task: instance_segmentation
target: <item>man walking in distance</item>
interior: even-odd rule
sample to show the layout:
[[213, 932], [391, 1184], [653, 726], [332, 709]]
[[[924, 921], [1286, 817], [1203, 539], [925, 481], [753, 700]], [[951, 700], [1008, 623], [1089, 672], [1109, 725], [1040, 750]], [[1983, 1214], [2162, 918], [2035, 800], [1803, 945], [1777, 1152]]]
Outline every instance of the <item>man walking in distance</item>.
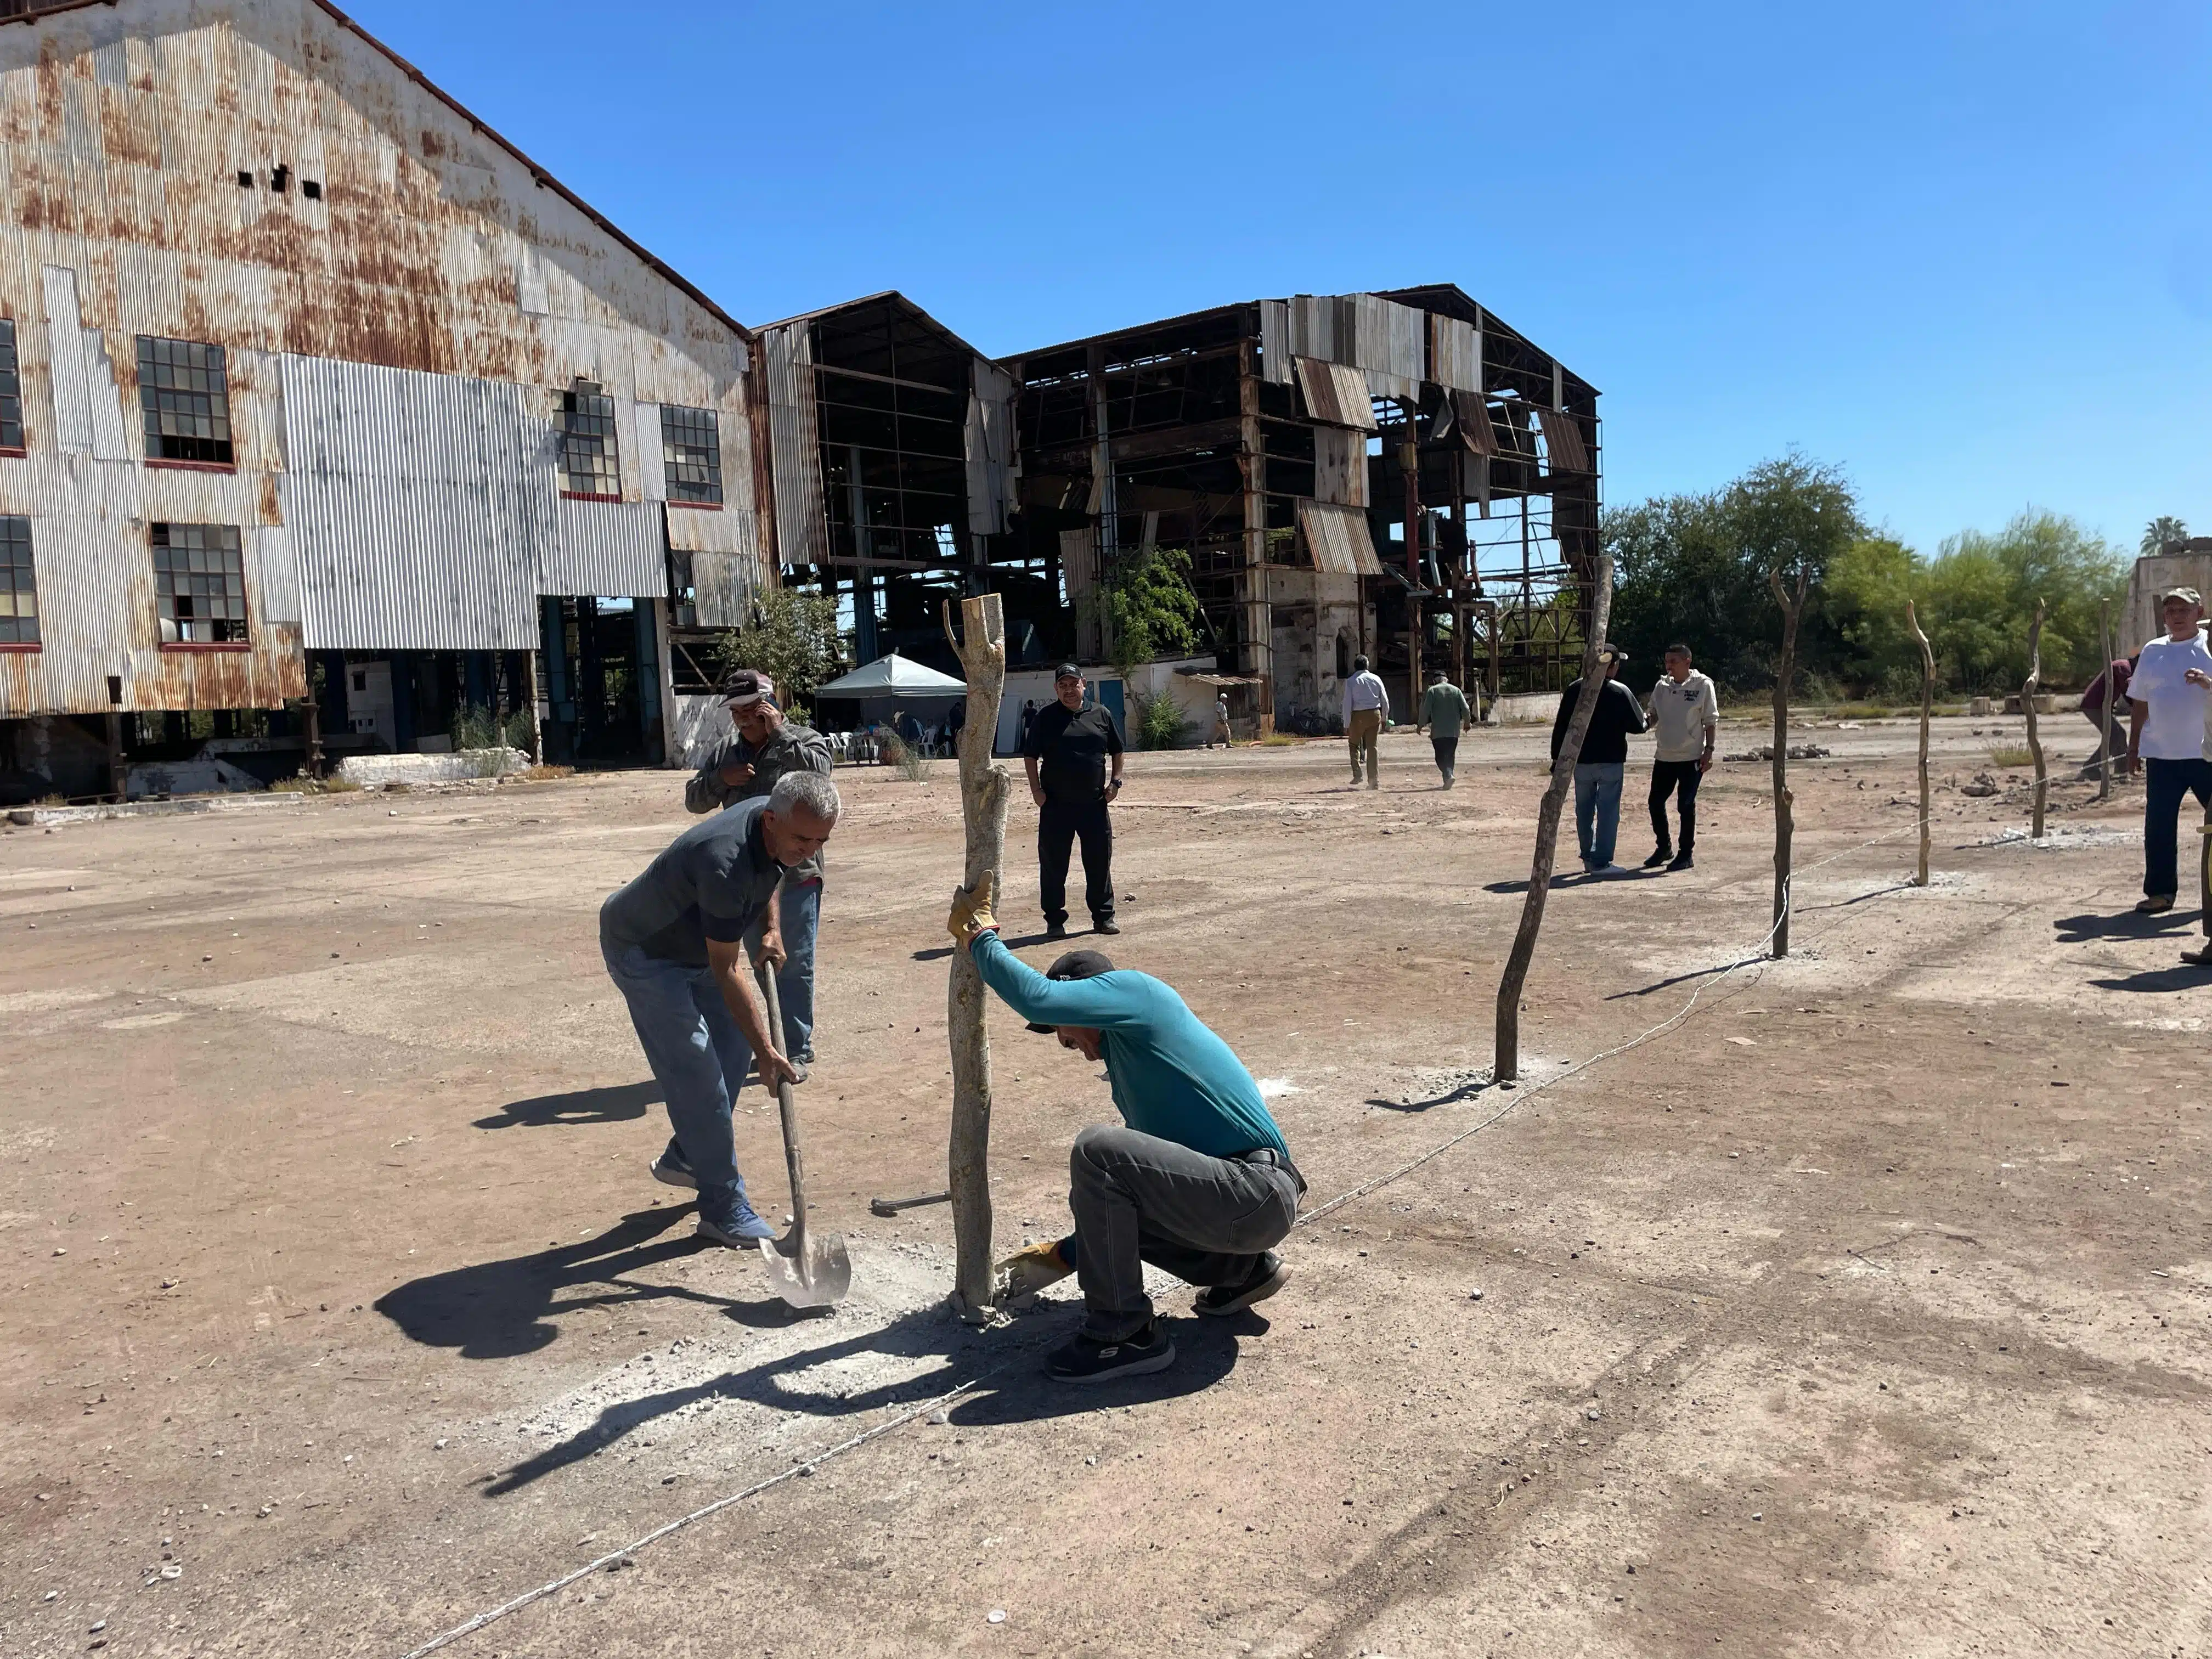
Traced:
[[1225, 747], [1231, 746], [1231, 720], [1229, 703], [1225, 690], [1218, 693], [1212, 713], [1213, 730], [1204, 745], [1210, 750], [1217, 741]]
[[605, 900], [599, 914], [603, 959], [624, 1000], [650, 1067], [663, 1090], [674, 1137], [650, 1168], [657, 1180], [699, 1191], [699, 1235], [738, 1247], [773, 1233], [750, 1206], [735, 1159], [731, 1109], [750, 1066], [770, 1089], [797, 1073], [772, 1036], [748, 969], [744, 939], [757, 934], [753, 961], [780, 969], [786, 953], [770, 903], [785, 873], [819, 852], [835, 827], [840, 800], [830, 778], [804, 770], [786, 773], [768, 796], [744, 800], [686, 830], [634, 880]]
[[1363, 776], [1363, 757], [1367, 783], [1370, 789], [1379, 789], [1379, 734], [1389, 718], [1390, 707], [1387, 691], [1379, 678], [1370, 671], [1368, 658], [1363, 654], [1353, 658], [1352, 676], [1343, 683], [1342, 713], [1349, 745], [1352, 787], [1360, 785]]
[[1291, 1231], [1305, 1185], [1249, 1070], [1168, 984], [1086, 950], [1066, 953], [1042, 975], [1018, 959], [999, 939], [988, 876], [979, 893], [956, 903], [948, 923], [958, 948], [969, 950], [985, 983], [1026, 1022], [1104, 1071], [1125, 1127], [1092, 1125], [1077, 1134], [1071, 1154], [1073, 1235], [1032, 1247], [999, 1264], [994, 1286], [1000, 1302], [1032, 1292], [1073, 1272], [1079, 1275], [1086, 1316], [1076, 1339], [1050, 1355], [1049, 1372], [1056, 1380], [1081, 1384], [1158, 1371], [1176, 1356], [1143, 1286], [1146, 1262], [1201, 1288], [1194, 1310], [1203, 1316], [1228, 1316], [1276, 1293], [1287, 1274], [1273, 1248]]
[[1462, 725], [1472, 718], [1470, 708], [1464, 693], [1449, 680], [1443, 670], [1431, 671], [1430, 684], [1423, 697], [1417, 721], [1417, 731], [1425, 727], [1430, 733], [1437, 766], [1442, 776], [1442, 787], [1447, 791], [1455, 786], [1456, 750]]
[[[742, 800], [767, 796], [786, 774], [799, 769], [828, 776], [832, 769], [831, 750], [821, 733], [784, 715], [768, 677], [750, 669], [739, 669], [724, 681], [723, 696], [735, 729], [735, 737], [688, 782], [684, 805], [693, 814], [720, 811]], [[812, 1061], [817, 943], [824, 870], [818, 853], [790, 872], [783, 882], [775, 909], [787, 957], [777, 975], [777, 989], [784, 1024], [785, 1051], [803, 1078]]]
[[2184, 796], [2193, 794], [2201, 806], [2212, 806], [2212, 762], [2205, 758], [2208, 685], [2212, 685], [2212, 657], [2199, 631], [2205, 612], [2198, 592], [2179, 586], [2160, 595], [2160, 613], [2167, 633], [2143, 645], [2129, 685], [2130, 717], [2125, 769], [2131, 773], [2147, 761], [2144, 898], [2134, 908], [2139, 914], [2155, 915], [2172, 908], [2179, 890], [2177, 835], [2179, 810]]
[[[1575, 766], [1576, 817], [1582, 862], [1588, 874], [1607, 877], [1630, 873], [1613, 863], [1628, 737], [1648, 729], [1641, 705], [1618, 676], [1626, 659], [1625, 653], [1608, 645], [1598, 653], [1603, 683]], [[1552, 758], [1557, 760], [1580, 694], [1583, 681], [1579, 677], [1565, 690], [1555, 720], [1551, 744]]]
[[1066, 881], [1073, 842], [1080, 842], [1086, 902], [1096, 933], [1118, 934], [1111, 876], [1112, 832], [1109, 810], [1122, 788], [1123, 744], [1112, 716], [1101, 704], [1085, 704], [1085, 682], [1077, 665], [1064, 662], [1055, 672], [1055, 702], [1036, 711], [1022, 749], [1029, 787], [1040, 811], [1038, 841], [1041, 901], [1048, 940], [1066, 938]]
[[[1655, 851], [1644, 860], [1644, 868], [1691, 869], [1693, 865], [1697, 793], [1704, 774], [1710, 769], [1717, 739], [1718, 716], [1717, 690], [1711, 678], [1692, 666], [1692, 653], [1686, 644], [1669, 645], [1664, 654], [1665, 673], [1654, 688], [1650, 704], [1656, 755], [1647, 803], [1655, 834]], [[1667, 813], [1668, 798], [1678, 791], [1680, 823], [1679, 853], [1670, 844]]]
[[2085, 690], [2079, 708], [2098, 733], [2098, 743], [2078, 775], [2081, 779], [2098, 779], [2112, 759], [2108, 746], [2127, 714], [2130, 684], [2140, 653], [2136, 656], [2114, 659]]

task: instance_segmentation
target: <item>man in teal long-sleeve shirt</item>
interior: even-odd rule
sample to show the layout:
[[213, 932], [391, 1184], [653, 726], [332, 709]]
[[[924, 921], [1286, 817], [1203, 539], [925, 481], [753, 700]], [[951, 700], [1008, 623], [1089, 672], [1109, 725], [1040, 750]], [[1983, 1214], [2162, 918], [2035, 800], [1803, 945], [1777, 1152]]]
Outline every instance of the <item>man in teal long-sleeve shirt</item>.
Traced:
[[1050, 1356], [1050, 1374], [1062, 1382], [1088, 1382], [1161, 1370], [1176, 1357], [1142, 1285], [1146, 1261], [1202, 1287], [1194, 1311], [1227, 1316], [1275, 1293], [1287, 1275], [1273, 1249], [1292, 1226], [1304, 1184], [1249, 1073], [1222, 1039], [1201, 1023], [1170, 985], [1146, 974], [1117, 969], [1098, 951], [1070, 951], [1042, 975], [1015, 957], [999, 939], [987, 886], [979, 896], [956, 903], [949, 926], [988, 986], [1036, 1031], [1056, 1035], [1060, 1045], [1103, 1066], [1125, 1126], [1092, 1125], [1078, 1134], [1071, 1152], [1072, 1237], [1030, 1249], [1000, 1264], [1002, 1297], [1023, 1294], [1076, 1271], [1084, 1292], [1087, 1318], [1074, 1340]]

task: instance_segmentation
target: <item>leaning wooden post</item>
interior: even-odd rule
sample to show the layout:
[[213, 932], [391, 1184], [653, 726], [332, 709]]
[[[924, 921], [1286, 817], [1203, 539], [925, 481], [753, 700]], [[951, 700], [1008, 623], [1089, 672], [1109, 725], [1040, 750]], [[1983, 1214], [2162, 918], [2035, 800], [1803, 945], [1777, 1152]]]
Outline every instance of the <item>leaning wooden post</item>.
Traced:
[[1919, 799], [1918, 812], [1919, 848], [1916, 885], [1924, 888], [1930, 883], [1930, 801], [1929, 763], [1935, 669], [1930, 643], [1917, 623], [1913, 602], [1907, 600], [1908, 624], [1919, 645], [1923, 659], [1923, 696], [1919, 727], [1918, 769]]
[[2034, 767], [2035, 779], [2032, 820], [2032, 841], [2039, 842], [2045, 838], [2047, 793], [2047, 772], [2045, 755], [2039, 741], [2035, 700], [2039, 688], [2039, 637], [2045, 614], [2045, 603], [2039, 599], [2032, 620], [2029, 638], [2030, 665], [2021, 695], [2026, 722], [2027, 737]]
[[1783, 586], [1778, 570], [1769, 572], [1770, 585], [1784, 611], [1784, 623], [1781, 656], [1774, 696], [1774, 732], [1771, 758], [1776, 826], [1771, 956], [1778, 960], [1788, 956], [1791, 851], [1794, 831], [1793, 801], [1787, 783], [1788, 719], [1790, 690], [1794, 673], [1796, 635], [1810, 576], [1801, 566], [1794, 600]]
[[[993, 1220], [988, 1170], [991, 1077], [984, 1014], [984, 987], [969, 951], [955, 947], [948, 989], [948, 1025], [953, 1083], [949, 1152], [949, 1182], [956, 1244], [956, 1281], [951, 1304], [963, 1319], [980, 1324], [991, 1319]], [[966, 719], [957, 745], [966, 850], [962, 897], [986, 884], [999, 896], [1011, 775], [992, 761], [1006, 668], [1002, 597], [988, 593], [962, 599], [962, 635], [952, 641], [967, 678]], [[947, 638], [952, 638], [949, 601], [943, 614]]]
[[1613, 559], [1606, 555], [1598, 560], [1597, 583], [1582, 667], [1582, 689], [1540, 805], [1535, 846], [1523, 909], [1497, 995], [1492, 1082], [1505, 1085], [1517, 1080], [1518, 1014], [1522, 992], [1533, 957], [1551, 881], [1559, 821], [1579, 752], [1602, 689], [1598, 653], [1605, 641], [1613, 593]]
[[2104, 705], [2101, 720], [2101, 756], [2098, 799], [2101, 801], [2110, 799], [2113, 763], [2114, 714], [2117, 699], [2111, 666], [2115, 659], [2114, 643], [2111, 629], [2109, 600], [2100, 601], [2100, 640], [2104, 665], [2101, 678], [2104, 688]]

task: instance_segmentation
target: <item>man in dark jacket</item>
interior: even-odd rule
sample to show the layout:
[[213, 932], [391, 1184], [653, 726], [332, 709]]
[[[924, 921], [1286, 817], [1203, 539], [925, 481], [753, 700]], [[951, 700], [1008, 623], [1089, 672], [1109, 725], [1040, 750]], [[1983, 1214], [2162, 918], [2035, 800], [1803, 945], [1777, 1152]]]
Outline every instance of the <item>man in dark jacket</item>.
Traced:
[[[1599, 661], [1605, 678], [1575, 765], [1576, 817], [1580, 853], [1585, 872], [1594, 876], [1610, 877], [1631, 873], [1613, 862], [1628, 736], [1644, 732], [1648, 726], [1640, 703], [1617, 676], [1626, 659], [1625, 653], [1608, 645], [1599, 652]], [[1563, 692], [1552, 736], [1551, 754], [1557, 760], [1583, 684], [1579, 677]]]
[[[775, 700], [774, 685], [766, 675], [742, 668], [726, 678], [721, 690], [734, 726], [734, 737], [687, 783], [686, 809], [697, 815], [719, 811], [741, 801], [767, 796], [786, 773], [805, 770], [827, 777], [832, 771], [831, 749], [819, 732], [786, 716]], [[815, 961], [824, 867], [818, 853], [804, 860], [784, 877], [776, 905], [786, 954], [777, 972], [777, 993], [784, 1023], [785, 1051], [803, 1079], [813, 1056]], [[758, 927], [750, 942], [758, 948]]]
[[1111, 876], [1112, 832], [1109, 811], [1122, 787], [1123, 742], [1109, 711], [1085, 699], [1086, 684], [1078, 665], [1066, 662], [1055, 672], [1055, 702], [1038, 711], [1022, 746], [1029, 786], [1039, 810], [1038, 848], [1041, 901], [1048, 940], [1066, 937], [1066, 881], [1073, 844], [1079, 839], [1085, 883], [1085, 898], [1096, 933], [1118, 934]]

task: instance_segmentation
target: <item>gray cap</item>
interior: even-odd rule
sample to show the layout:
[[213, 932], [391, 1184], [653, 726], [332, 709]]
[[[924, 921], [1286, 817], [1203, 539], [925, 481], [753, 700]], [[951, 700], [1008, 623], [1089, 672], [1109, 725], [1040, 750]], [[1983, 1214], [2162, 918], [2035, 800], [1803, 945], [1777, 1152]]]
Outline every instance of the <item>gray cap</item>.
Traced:
[[2178, 586], [2166, 590], [2160, 594], [2159, 601], [2161, 606], [2168, 600], [2179, 598], [2193, 606], [2202, 606], [2203, 600], [2198, 590], [2191, 586]]
[[1060, 665], [1054, 672], [1055, 683], [1060, 680], [1083, 678], [1082, 672], [1079, 666], [1073, 662], [1066, 662]]

